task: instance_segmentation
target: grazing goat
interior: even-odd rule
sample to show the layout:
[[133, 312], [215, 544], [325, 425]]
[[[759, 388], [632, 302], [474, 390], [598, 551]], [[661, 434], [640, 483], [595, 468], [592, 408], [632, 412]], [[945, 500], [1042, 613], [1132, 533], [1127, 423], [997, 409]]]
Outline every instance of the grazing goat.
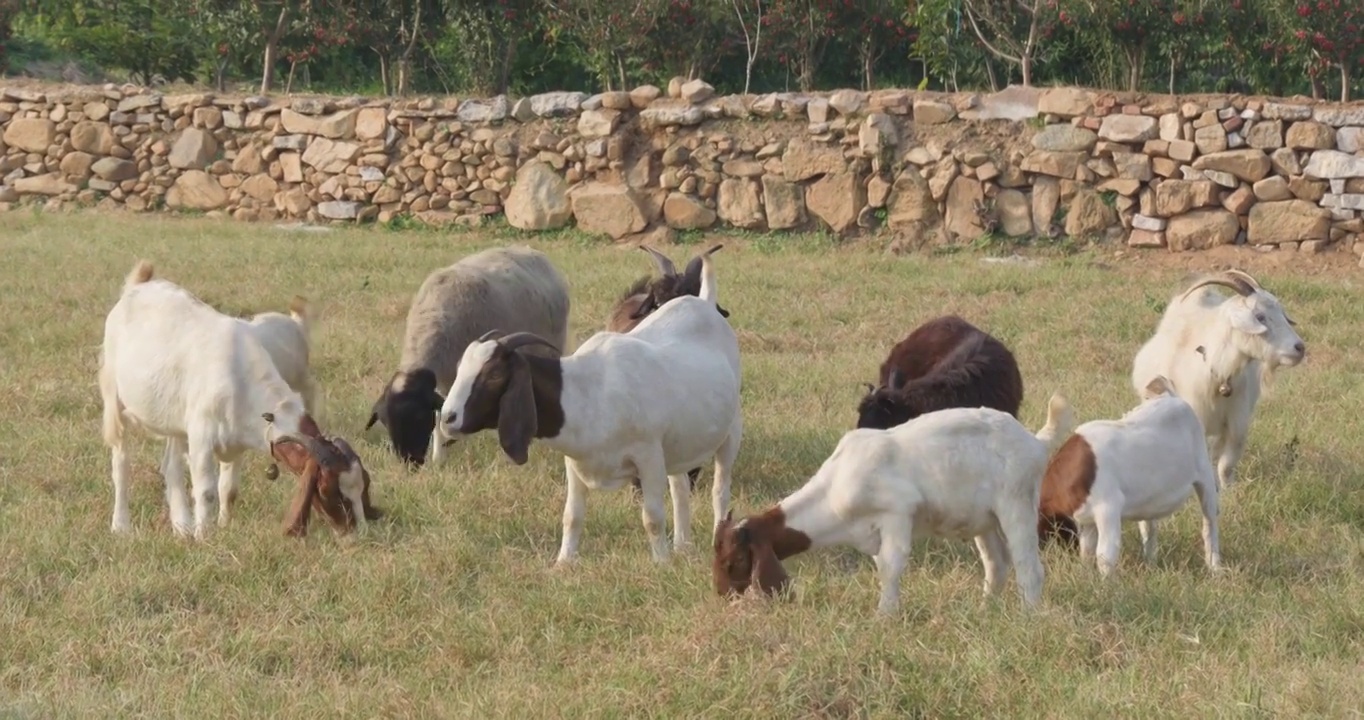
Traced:
[[699, 296], [675, 297], [626, 334], [603, 331], [591, 337], [566, 358], [524, 355], [521, 348], [547, 342], [534, 334], [489, 332], [467, 347], [441, 413], [440, 433], [454, 438], [496, 427], [503, 450], [515, 464], [525, 464], [533, 437], [565, 456], [567, 492], [558, 565], [575, 558], [581, 538], [588, 489], [614, 490], [637, 477], [642, 480], [642, 517], [654, 561], [664, 561], [668, 555], [665, 528], [664, 487], [671, 491], [674, 514], [674, 546], [679, 550], [690, 544], [690, 490], [686, 472], [714, 456], [713, 527], [727, 511], [732, 472], [742, 437], [739, 348], [735, 332], [716, 310], [717, 282], [709, 251], [704, 256]]
[[880, 369], [880, 387], [867, 386], [867, 392], [858, 406], [858, 428], [884, 429], [892, 427], [929, 412], [954, 407], [989, 407], [1017, 417], [1023, 398], [1023, 381], [1015, 358], [1003, 343], [958, 316], [948, 315], [933, 319], [921, 325], [893, 347]]
[[[651, 247], [642, 245], [638, 247], [651, 254], [660, 273], [659, 277], [644, 276], [638, 279], [618, 300], [611, 313], [606, 329], [611, 332], [628, 333], [646, 317], [671, 299], [684, 295], [700, 295], [702, 258], [699, 254], [690, 260], [683, 273], [679, 275], [671, 259]], [[688, 472], [690, 487], [693, 492], [701, 470], [699, 466]], [[730, 313], [717, 303], [716, 308], [723, 317], [728, 318]], [[641, 490], [640, 478], [636, 478], [631, 482], [635, 490]], [[723, 246], [717, 245], [706, 251], [707, 255]]]
[[[1199, 419], [1211, 445], [1210, 456], [1216, 459], [1219, 491], [1234, 483], [1236, 465], [1244, 451], [1253, 413], [1261, 391], [1262, 376], [1282, 367], [1296, 366], [1305, 358], [1305, 345], [1278, 299], [1249, 275], [1237, 270], [1229, 270], [1201, 279], [1171, 300], [1154, 333], [1134, 356], [1131, 384], [1139, 396], [1155, 376], [1167, 377], [1178, 395], [1188, 402]], [[1210, 290], [1213, 284], [1233, 289], [1237, 296], [1227, 297]]]
[[[253, 333], [269, 355], [281, 377], [291, 388], [300, 393], [307, 413], [317, 416], [317, 388], [310, 369], [310, 321], [307, 300], [300, 296], [296, 296], [288, 303], [289, 315], [272, 311], [256, 314], [251, 319], [236, 318]], [[168, 471], [168, 463], [172, 461], [172, 454], [167, 444], [161, 463], [161, 472], [163, 479]], [[278, 476], [278, 467], [272, 463], [267, 470], [267, 477], [273, 480]]]
[[846, 544], [874, 557], [881, 584], [878, 612], [893, 613], [899, 607], [900, 579], [908, 564], [912, 540], [927, 535], [958, 539], [973, 538], [984, 566], [986, 595], [1001, 591], [1011, 559], [1023, 601], [1031, 607], [1039, 601], [1044, 577], [1036, 528], [1040, 481], [1049, 456], [1073, 428], [1073, 415], [1066, 398], [1056, 393], [1049, 400], [1046, 425], [1033, 435], [1013, 415], [990, 408], [950, 408], [929, 413], [889, 429], [856, 429], [846, 432], [811, 480], [766, 511], [733, 523], [728, 514], [715, 535], [712, 571], [715, 591], [722, 596], [742, 594], [755, 583], [763, 594], [781, 593], [788, 579], [780, 560], [813, 548]]
[[365, 431], [378, 422], [384, 425], [396, 454], [413, 468], [422, 466], [430, 449], [432, 462], [443, 461], [445, 445], [435, 440], [436, 416], [444, 400], [443, 395], [455, 378], [462, 353], [477, 338], [495, 328], [510, 332], [526, 331], [545, 337], [557, 348], [564, 348], [568, 337], [569, 295], [566, 281], [543, 253], [524, 246], [483, 250], [428, 275], [416, 293], [407, 317], [404, 342], [399, 367], [373, 406]]
[[1202, 426], [1189, 403], [1177, 396], [1166, 377], [1156, 376], [1144, 389], [1142, 403], [1117, 420], [1093, 420], [1080, 425], [1051, 458], [1042, 481], [1038, 526], [1039, 540], [1044, 544], [1054, 537], [1073, 548], [1078, 528], [1081, 557], [1096, 556], [1100, 572], [1106, 577], [1116, 569], [1120, 550], [1122, 523], [1137, 519], [1146, 562], [1154, 562], [1156, 549], [1156, 521], [1173, 514], [1191, 495], [1197, 494], [1203, 514], [1202, 535], [1206, 565], [1214, 571], [1220, 567], [1218, 532], [1218, 489]]
[[153, 265], [141, 260], [127, 276], [119, 299], [106, 316], [98, 379], [103, 404], [102, 435], [111, 452], [114, 504], [112, 528], [117, 533], [131, 529], [128, 504], [130, 460], [124, 446], [129, 425], [167, 439], [166, 457], [177, 459], [188, 453], [194, 503], [193, 520], [185, 493], [182, 462], [166, 462], [165, 485], [171, 523], [176, 533], [205, 537], [211, 504], [219, 502], [218, 524], [226, 524], [237, 493], [239, 456], [247, 450], [268, 451], [269, 442], [292, 439], [300, 443], [322, 468], [345, 468], [345, 459], [323, 440], [321, 432], [303, 404], [302, 397], [284, 382], [266, 350], [245, 324], [210, 307], [176, 284], [154, 277]]
[[[270, 452], [273, 458], [287, 468], [299, 478], [298, 488], [290, 509], [285, 531], [286, 536], [306, 537], [312, 507], [316, 507], [337, 531], [346, 532], [357, 529], [363, 530], [369, 521], [377, 521], [383, 517], [383, 512], [371, 504], [370, 495], [371, 479], [358, 454], [343, 438], [327, 437], [317, 441], [331, 446], [346, 463], [345, 467], [324, 468], [318, 464], [301, 443], [289, 439], [270, 444]], [[265, 420], [269, 423], [273, 422], [273, 415], [266, 413]]]

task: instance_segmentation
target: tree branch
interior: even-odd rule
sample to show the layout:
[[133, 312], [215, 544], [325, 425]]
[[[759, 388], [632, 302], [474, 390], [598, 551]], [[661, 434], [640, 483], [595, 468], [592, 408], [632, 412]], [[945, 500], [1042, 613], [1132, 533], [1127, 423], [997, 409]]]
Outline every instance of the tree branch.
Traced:
[[968, 0], [964, 4], [966, 9], [968, 18], [974, 32], [985, 47], [997, 56], [1008, 61], [1020, 64], [1022, 63], [1021, 58], [1010, 55], [998, 49], [985, 38], [977, 23], [975, 16], [971, 8], [973, 4]]

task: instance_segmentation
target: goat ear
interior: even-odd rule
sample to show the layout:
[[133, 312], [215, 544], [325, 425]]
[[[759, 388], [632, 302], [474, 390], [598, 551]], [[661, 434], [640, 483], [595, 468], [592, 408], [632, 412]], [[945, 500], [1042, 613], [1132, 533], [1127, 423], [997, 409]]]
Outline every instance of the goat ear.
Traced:
[[723, 317], [727, 318], [731, 315], [728, 311], [717, 303], [716, 306], [718, 311]]
[[315, 459], [308, 457], [303, 471], [299, 476], [297, 491], [291, 505], [285, 531], [286, 536], [301, 537], [306, 536], [312, 507], [318, 496], [318, 481], [322, 472]]
[[1256, 319], [1254, 308], [1239, 304], [1228, 308], [1230, 324], [1238, 331], [1252, 335], [1259, 335], [1265, 333], [1268, 329], [1266, 325]]
[[899, 389], [904, 383], [904, 378], [903, 374], [900, 370], [896, 369], [890, 373], [887, 383], [887, 387], [892, 390]]
[[652, 289], [640, 302], [630, 314], [629, 317], [632, 320], [638, 320], [649, 314], [655, 307], [655, 301]]
[[445, 398], [438, 392], [432, 389], [428, 398], [428, 399], [432, 412], [439, 412], [443, 406]]
[[366, 520], [371, 522], [381, 520], [384, 516], [384, 512], [380, 509], [372, 504], [370, 498], [370, 480], [367, 470], [362, 469], [364, 485], [361, 494], [361, 503], [364, 516]]
[[386, 405], [389, 394], [389, 389], [387, 385], [384, 390], [372, 406], [371, 411], [371, 415], [364, 429], [367, 432], [377, 421], [384, 420], [385, 426], [387, 423], [381, 415], [386, 415]]
[[518, 465], [527, 463], [529, 447], [538, 427], [531, 375], [528, 363], [515, 351], [510, 356], [510, 377], [499, 404], [498, 432], [500, 445], [509, 458]]

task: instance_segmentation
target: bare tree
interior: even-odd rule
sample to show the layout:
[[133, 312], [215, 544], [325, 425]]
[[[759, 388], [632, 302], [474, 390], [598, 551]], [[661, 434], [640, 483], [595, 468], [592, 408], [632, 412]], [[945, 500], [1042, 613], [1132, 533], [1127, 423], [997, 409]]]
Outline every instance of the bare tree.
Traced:
[[749, 94], [752, 70], [758, 56], [760, 47], [763, 15], [762, 0], [752, 0], [752, 7], [754, 14], [752, 23], [753, 29], [751, 33], [748, 23], [745, 18], [743, 10], [749, 8], [749, 0], [731, 0], [744, 37], [746, 56], [744, 94]]
[[982, 44], [993, 54], [1003, 60], [1020, 66], [1023, 86], [1032, 86], [1032, 66], [1041, 36], [1059, 17], [1056, 7], [1045, 0], [964, 0], [964, 8], [973, 31]]

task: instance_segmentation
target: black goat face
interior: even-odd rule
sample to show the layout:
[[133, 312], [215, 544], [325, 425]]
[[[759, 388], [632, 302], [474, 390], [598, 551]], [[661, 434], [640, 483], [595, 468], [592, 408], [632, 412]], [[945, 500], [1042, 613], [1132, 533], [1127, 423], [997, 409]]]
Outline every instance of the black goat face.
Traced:
[[897, 426], [912, 419], [913, 414], [910, 409], [899, 402], [893, 391], [883, 387], [868, 392], [859, 403], [857, 428], [886, 429]]
[[424, 464], [436, 422], [436, 417], [445, 399], [436, 390], [435, 374], [425, 368], [406, 374], [396, 374], [374, 405], [367, 430], [378, 420], [384, 425], [395, 453], [405, 462], [412, 466], [420, 467]]

